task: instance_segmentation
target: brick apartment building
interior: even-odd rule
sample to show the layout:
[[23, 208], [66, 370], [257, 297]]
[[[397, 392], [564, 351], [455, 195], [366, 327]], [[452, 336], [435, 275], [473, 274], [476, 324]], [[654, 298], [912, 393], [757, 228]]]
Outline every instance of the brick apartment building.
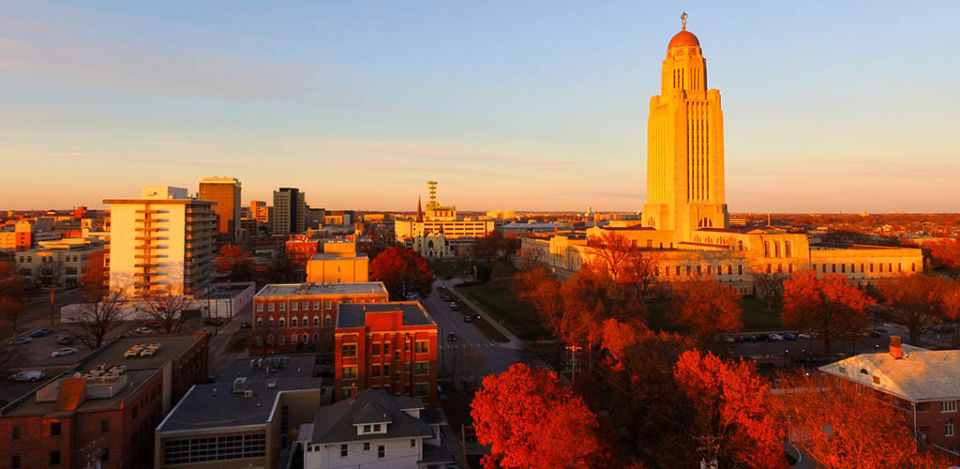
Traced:
[[388, 301], [388, 292], [382, 282], [369, 282], [321, 284], [309, 283], [298, 284], [267, 284], [254, 296], [254, 338], [250, 348], [257, 353], [286, 353], [302, 350], [332, 351], [335, 327], [337, 323], [338, 305], [342, 303], [379, 303]]
[[347, 399], [368, 388], [381, 389], [393, 394], [421, 397], [427, 404], [436, 405], [438, 326], [418, 301], [371, 304], [341, 304], [335, 335], [335, 399]]
[[307, 262], [316, 254], [320, 251], [320, 241], [317, 239], [310, 239], [305, 235], [291, 235], [289, 240], [284, 243], [284, 252], [292, 264], [296, 265], [300, 272], [305, 272], [307, 267]]
[[[208, 338], [206, 334], [198, 335], [120, 338], [98, 351], [74, 367], [0, 409], [0, 447], [3, 455], [0, 459], [0, 469], [12, 469], [41, 467], [68, 468], [100, 467], [104, 469], [148, 467], [151, 462], [155, 429], [163, 417], [192, 385], [206, 381], [208, 374]], [[128, 351], [140, 344], [158, 344], [152, 353], [135, 356]]]
[[960, 399], [960, 350], [950, 350], [934, 351], [908, 345], [901, 345], [900, 337], [892, 336], [889, 353], [877, 353], [861, 354], [820, 367], [821, 372], [851, 381], [865, 388], [871, 389], [893, 405], [897, 410], [906, 414], [922, 447], [930, 447], [941, 452], [956, 463], [960, 463], [960, 436], [958, 432], [958, 403]]

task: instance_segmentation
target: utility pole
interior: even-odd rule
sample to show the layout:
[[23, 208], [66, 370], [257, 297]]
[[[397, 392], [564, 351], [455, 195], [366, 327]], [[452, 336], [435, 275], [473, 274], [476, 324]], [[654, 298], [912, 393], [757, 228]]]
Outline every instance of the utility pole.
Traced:
[[576, 353], [584, 347], [574, 344], [565, 346], [567, 347], [565, 348], [571, 352], [571, 385], [576, 383], [575, 379], [577, 363], [576, 358]]
[[702, 444], [696, 449], [703, 455], [700, 462], [700, 469], [719, 469], [718, 459], [719, 447], [719, 441], [724, 437], [716, 436], [703, 436], [695, 438]]

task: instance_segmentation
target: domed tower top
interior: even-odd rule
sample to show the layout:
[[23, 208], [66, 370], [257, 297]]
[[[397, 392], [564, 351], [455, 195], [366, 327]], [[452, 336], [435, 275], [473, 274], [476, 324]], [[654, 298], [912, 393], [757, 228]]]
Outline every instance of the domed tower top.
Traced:
[[693, 34], [686, 30], [686, 21], [687, 15], [684, 11], [681, 16], [682, 24], [682, 30], [673, 36], [668, 46], [668, 50], [677, 47], [695, 46], [699, 47], [700, 45], [698, 38]]

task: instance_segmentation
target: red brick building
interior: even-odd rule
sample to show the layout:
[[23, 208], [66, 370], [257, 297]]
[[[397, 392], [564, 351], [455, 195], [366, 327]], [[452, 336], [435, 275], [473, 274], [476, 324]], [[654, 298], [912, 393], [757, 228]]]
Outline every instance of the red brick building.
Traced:
[[438, 346], [437, 340], [438, 326], [418, 301], [371, 304], [341, 304], [335, 335], [335, 399], [343, 399], [356, 396], [358, 392], [369, 388], [382, 389], [394, 394], [416, 396], [433, 405], [437, 403], [436, 395]]
[[[133, 337], [118, 339], [92, 355], [75, 367], [0, 409], [0, 469], [13, 469], [43, 467], [76, 468], [89, 467], [97, 461], [102, 469], [148, 467], [152, 460], [154, 430], [163, 417], [191, 386], [207, 380], [208, 336], [202, 334], [185, 336]], [[135, 345], [159, 344], [154, 353], [136, 357], [127, 352]]]
[[291, 235], [291, 239], [285, 242], [285, 254], [290, 261], [297, 266], [299, 270], [305, 272], [307, 263], [311, 258], [320, 251], [320, 241], [315, 239], [311, 240], [304, 237], [299, 237], [295, 238]]
[[290, 284], [270, 284], [263, 287], [254, 297], [254, 338], [250, 349], [256, 353], [287, 353], [299, 350], [333, 351], [332, 347], [339, 303], [379, 303], [388, 301], [388, 292], [382, 282], [359, 282], [353, 283], [320, 284], [314, 283]]
[[960, 403], [960, 350], [950, 350], [934, 351], [908, 345], [901, 345], [900, 338], [893, 335], [889, 353], [861, 354], [820, 367], [824, 373], [854, 382], [863, 387], [871, 389], [901, 412], [905, 413], [922, 447], [931, 447], [947, 456], [955, 463], [960, 463], [960, 444], [958, 403]]

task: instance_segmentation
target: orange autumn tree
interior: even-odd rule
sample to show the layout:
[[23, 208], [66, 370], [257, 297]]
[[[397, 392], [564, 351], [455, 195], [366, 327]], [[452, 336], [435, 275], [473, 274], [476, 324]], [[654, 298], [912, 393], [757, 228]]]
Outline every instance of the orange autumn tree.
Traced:
[[814, 269], [805, 269], [794, 273], [792, 277], [784, 281], [784, 304], [781, 314], [784, 324], [790, 327], [815, 331], [820, 335], [829, 354], [832, 339], [849, 337], [858, 333], [865, 327], [868, 321], [866, 310], [873, 303], [872, 299], [863, 292], [850, 284], [844, 275], [828, 273], [820, 277]]
[[865, 468], [901, 468], [930, 469], [947, 467], [947, 462], [929, 453], [917, 451], [912, 429], [905, 419], [907, 414], [896, 410], [889, 401], [879, 400], [869, 389], [862, 391], [853, 383], [846, 380], [820, 377], [781, 376], [781, 387], [788, 391], [775, 397], [775, 404], [780, 419], [786, 424], [791, 442], [813, 458], [819, 466], [828, 469]]
[[522, 469], [547, 467], [554, 468], [594, 468], [604, 457], [601, 444], [596, 432], [598, 427], [597, 418], [586, 406], [581, 398], [574, 395], [571, 389], [560, 381], [555, 373], [539, 368], [531, 368], [518, 362], [502, 374], [486, 376], [471, 405], [471, 412], [480, 444], [491, 446], [491, 455], [484, 457], [484, 468]]
[[892, 278], [880, 279], [874, 283], [882, 303], [891, 309], [893, 318], [896, 322], [905, 326], [909, 334], [911, 344], [918, 345], [922, 334], [931, 328], [935, 323], [944, 318], [945, 304], [952, 301], [950, 291], [955, 281], [942, 276], [932, 276], [921, 273], [910, 275], [904, 275]]
[[700, 437], [707, 448], [706, 460], [716, 458], [721, 467], [741, 467], [763, 469], [786, 467], [782, 441], [783, 433], [768, 403], [769, 391], [767, 384], [755, 371], [753, 364], [748, 362], [725, 362], [708, 352], [704, 354], [697, 350], [689, 350], [679, 356], [674, 372], [674, 381], [681, 392], [691, 402], [694, 411], [691, 431]]
[[218, 254], [214, 261], [215, 268], [218, 273], [225, 275], [232, 281], [243, 282], [252, 280], [254, 264], [249, 251], [241, 245], [231, 243], [227, 243], [219, 249]]
[[672, 285], [672, 306], [678, 317], [679, 322], [688, 329], [698, 344], [706, 346], [718, 332], [739, 330], [742, 326], [740, 319], [741, 313], [741, 308], [739, 304], [740, 295], [732, 288], [723, 284], [711, 277], [702, 277], [698, 279], [678, 282]]
[[930, 249], [930, 255], [936, 264], [945, 268], [955, 273], [960, 271], [960, 238], [951, 238], [949, 239], [941, 239], [927, 243], [924, 246]]
[[80, 294], [81, 300], [85, 302], [98, 302], [106, 296], [107, 290], [106, 286], [108, 279], [108, 273], [104, 264], [104, 249], [98, 249], [89, 254], [83, 266], [83, 274], [79, 280]]
[[370, 277], [374, 280], [382, 281], [386, 287], [391, 301], [402, 301], [407, 299], [408, 295], [415, 294], [425, 298], [429, 295], [432, 289], [433, 276], [425, 259], [418, 252], [399, 246], [394, 246], [380, 253], [370, 264]]

